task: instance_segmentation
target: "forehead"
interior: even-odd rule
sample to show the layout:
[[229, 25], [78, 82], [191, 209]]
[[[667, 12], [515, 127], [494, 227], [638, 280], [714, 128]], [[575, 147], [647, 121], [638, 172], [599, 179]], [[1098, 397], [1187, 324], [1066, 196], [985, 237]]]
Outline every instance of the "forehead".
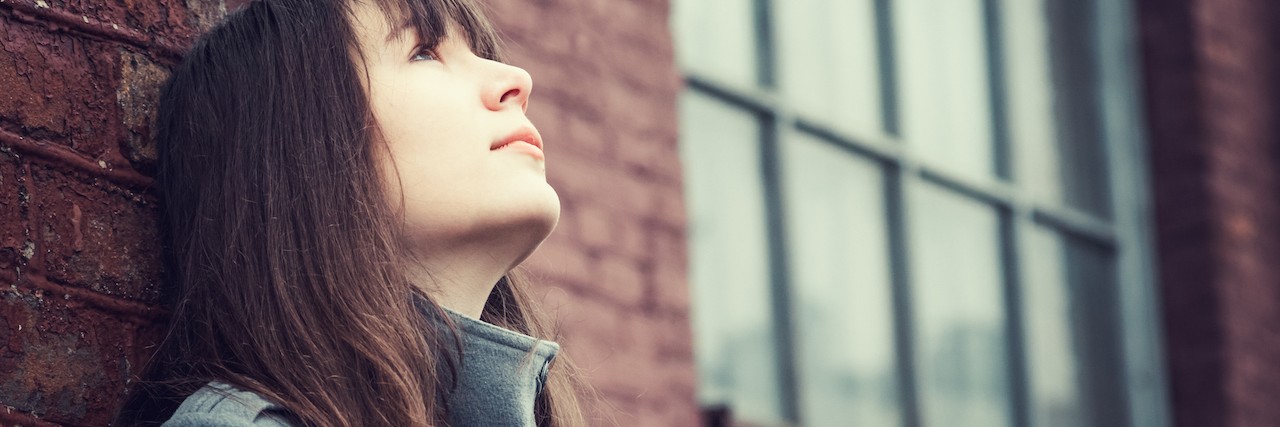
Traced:
[[370, 1], [359, 1], [351, 3], [352, 28], [363, 45], [370, 47], [380, 47], [394, 43], [413, 34], [409, 31], [413, 29], [411, 18], [402, 12], [385, 10], [375, 3]]

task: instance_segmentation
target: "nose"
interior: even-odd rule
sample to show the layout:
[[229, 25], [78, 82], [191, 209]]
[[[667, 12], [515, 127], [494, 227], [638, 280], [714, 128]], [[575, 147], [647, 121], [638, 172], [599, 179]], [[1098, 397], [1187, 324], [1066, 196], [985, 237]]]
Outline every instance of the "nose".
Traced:
[[496, 66], [493, 77], [485, 95], [485, 104], [490, 110], [497, 111], [517, 105], [523, 112], [527, 110], [528, 99], [532, 89], [532, 79], [530, 74], [522, 68], [498, 62], [493, 62]]

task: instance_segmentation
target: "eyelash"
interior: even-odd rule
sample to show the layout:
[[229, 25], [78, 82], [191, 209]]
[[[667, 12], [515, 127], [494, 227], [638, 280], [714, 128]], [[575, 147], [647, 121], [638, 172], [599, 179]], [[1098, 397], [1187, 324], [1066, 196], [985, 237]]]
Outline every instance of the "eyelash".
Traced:
[[410, 58], [411, 62], [416, 62], [415, 58], [423, 55], [427, 55], [431, 58], [428, 60], [439, 60], [439, 56], [433, 49], [428, 47], [424, 45], [425, 46], [419, 46], [415, 49], [414, 53]]

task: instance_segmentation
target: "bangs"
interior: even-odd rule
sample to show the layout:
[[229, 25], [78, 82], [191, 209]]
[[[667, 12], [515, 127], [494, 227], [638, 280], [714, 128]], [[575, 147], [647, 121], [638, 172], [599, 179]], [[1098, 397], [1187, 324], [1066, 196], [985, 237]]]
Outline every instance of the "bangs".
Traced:
[[424, 46], [436, 48], [446, 35], [450, 24], [456, 25], [458, 30], [465, 36], [471, 49], [477, 56], [496, 61], [503, 61], [503, 56], [500, 51], [498, 38], [495, 31], [477, 3], [471, 0], [373, 0], [374, 4], [382, 11], [386, 21], [391, 24], [393, 37], [401, 37], [403, 29], [411, 29]]

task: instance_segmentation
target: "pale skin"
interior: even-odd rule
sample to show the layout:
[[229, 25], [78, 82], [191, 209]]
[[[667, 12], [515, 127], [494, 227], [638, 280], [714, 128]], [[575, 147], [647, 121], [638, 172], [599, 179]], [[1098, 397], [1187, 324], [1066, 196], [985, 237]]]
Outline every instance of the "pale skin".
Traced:
[[368, 72], [368, 80], [363, 82], [369, 94], [372, 111], [387, 141], [375, 146], [382, 155], [384, 180], [391, 205], [404, 213], [405, 222], [402, 236], [415, 255], [410, 278], [443, 306], [477, 319], [496, 281], [527, 258], [556, 227], [561, 209], [557, 194], [546, 181], [544, 159], [520, 150], [506, 149], [490, 150], [495, 143], [523, 130], [540, 139], [525, 115], [532, 82], [526, 70], [476, 56], [454, 29], [435, 51], [421, 50], [411, 29], [394, 36], [381, 11], [371, 4], [356, 2], [352, 6], [355, 28]]

